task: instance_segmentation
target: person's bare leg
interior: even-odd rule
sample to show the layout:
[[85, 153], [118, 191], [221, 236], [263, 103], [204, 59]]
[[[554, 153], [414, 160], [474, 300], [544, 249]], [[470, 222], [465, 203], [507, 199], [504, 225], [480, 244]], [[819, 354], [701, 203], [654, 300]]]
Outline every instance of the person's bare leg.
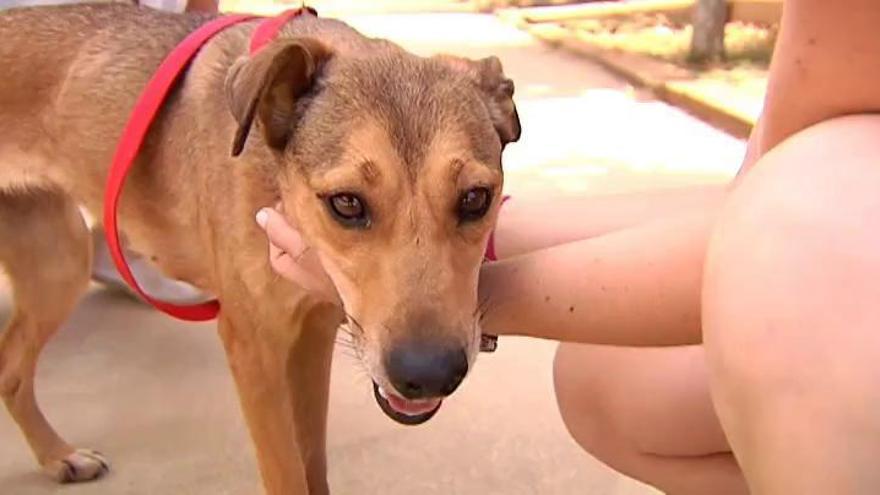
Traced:
[[703, 298], [703, 325], [713, 396], [721, 422], [753, 492], [761, 494], [880, 494], [880, 385], [880, 302], [880, 116], [855, 116], [823, 123], [799, 133], [764, 156], [736, 189], [721, 213], [707, 257]]
[[704, 353], [700, 346], [657, 348], [633, 348], [570, 344], [561, 344], [554, 365], [554, 377], [560, 413], [569, 431], [578, 444], [593, 456], [614, 469], [672, 495], [722, 495], [747, 493], [744, 479], [732, 455], [711, 404]]

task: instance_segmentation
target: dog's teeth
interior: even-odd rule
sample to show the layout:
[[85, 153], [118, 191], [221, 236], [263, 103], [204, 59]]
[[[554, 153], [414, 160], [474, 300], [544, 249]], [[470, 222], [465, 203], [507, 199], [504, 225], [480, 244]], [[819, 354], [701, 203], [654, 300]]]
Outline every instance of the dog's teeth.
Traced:
[[379, 394], [385, 399], [387, 400], [388, 398], [388, 396], [384, 389], [380, 386], [381, 387], [378, 387]]

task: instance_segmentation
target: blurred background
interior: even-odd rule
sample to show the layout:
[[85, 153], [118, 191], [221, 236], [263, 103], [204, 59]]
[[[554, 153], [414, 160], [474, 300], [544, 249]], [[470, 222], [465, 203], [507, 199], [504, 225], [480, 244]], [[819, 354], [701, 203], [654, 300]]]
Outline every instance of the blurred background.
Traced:
[[[475, 58], [497, 54], [516, 85], [516, 99], [523, 127], [522, 139], [505, 153], [506, 188], [513, 196], [575, 194], [600, 195], [727, 182], [736, 173], [745, 150], [745, 138], [759, 113], [781, 7], [779, 0], [639, 0], [604, 2], [453, 0], [308, 1], [322, 16], [341, 18], [368, 35], [388, 38], [419, 54], [454, 53]], [[64, 487], [64, 494], [252, 494], [258, 476], [221, 347], [211, 324], [183, 324], [123, 296], [95, 286], [44, 354], [38, 376], [38, 395], [49, 418], [73, 442], [103, 451], [114, 461], [114, 473], [98, 483]], [[556, 410], [550, 380], [554, 343], [503, 338], [496, 354], [483, 355], [464, 385], [429, 424], [411, 429], [394, 424], [377, 409], [368, 380], [347, 356], [340, 354], [334, 365], [329, 434], [330, 483], [336, 494], [569, 494], [630, 495], [657, 493], [608, 469], [577, 448], [566, 433]], [[0, 494], [50, 494], [60, 490], [37, 474], [26, 445], [8, 416], [0, 413]], [[300, 3], [265, 0], [222, 0], [221, 10], [270, 14]], [[9, 295], [0, 283], [0, 321], [9, 317]], [[0, 8], [61, 0], [0, 0]], [[182, 7], [171, 0], [143, 0], [149, 6], [171, 9]]]

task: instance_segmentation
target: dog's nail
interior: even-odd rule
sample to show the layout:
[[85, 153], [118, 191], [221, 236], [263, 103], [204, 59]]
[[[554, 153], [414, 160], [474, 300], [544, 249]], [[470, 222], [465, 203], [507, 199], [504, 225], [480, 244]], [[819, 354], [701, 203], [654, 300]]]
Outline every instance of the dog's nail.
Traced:
[[268, 212], [264, 209], [260, 209], [256, 214], [256, 221], [261, 228], [265, 229], [268, 221], [268, 216], [269, 216]]
[[64, 471], [61, 481], [64, 482], [68, 482], [76, 480], [77, 476], [77, 470], [75, 465], [71, 462], [65, 459], [61, 461], [64, 467]]

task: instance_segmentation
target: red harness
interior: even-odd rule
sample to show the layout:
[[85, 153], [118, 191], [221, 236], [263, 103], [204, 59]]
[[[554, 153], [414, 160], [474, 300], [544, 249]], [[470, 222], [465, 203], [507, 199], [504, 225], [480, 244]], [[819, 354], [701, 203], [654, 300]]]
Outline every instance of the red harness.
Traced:
[[[163, 61], [139, 97], [118, 143], [106, 185], [104, 203], [104, 224], [106, 239], [114, 262], [121, 275], [134, 291], [155, 307], [172, 316], [186, 321], [204, 321], [216, 318], [219, 312], [220, 306], [217, 300], [191, 305], [177, 305], [155, 299], [144, 292], [135, 279], [125, 259], [120, 241], [117, 223], [117, 212], [120, 195], [127, 175], [141, 147], [149, 128], [171, 88], [200, 49], [215, 35], [226, 28], [239, 23], [259, 18], [253, 15], [232, 15], [218, 18], [202, 26], [184, 39]], [[274, 39], [285, 23], [307, 11], [316, 16], [315, 10], [307, 8], [286, 11], [278, 16], [266, 19], [260, 23], [251, 38], [250, 50], [252, 54]]]

